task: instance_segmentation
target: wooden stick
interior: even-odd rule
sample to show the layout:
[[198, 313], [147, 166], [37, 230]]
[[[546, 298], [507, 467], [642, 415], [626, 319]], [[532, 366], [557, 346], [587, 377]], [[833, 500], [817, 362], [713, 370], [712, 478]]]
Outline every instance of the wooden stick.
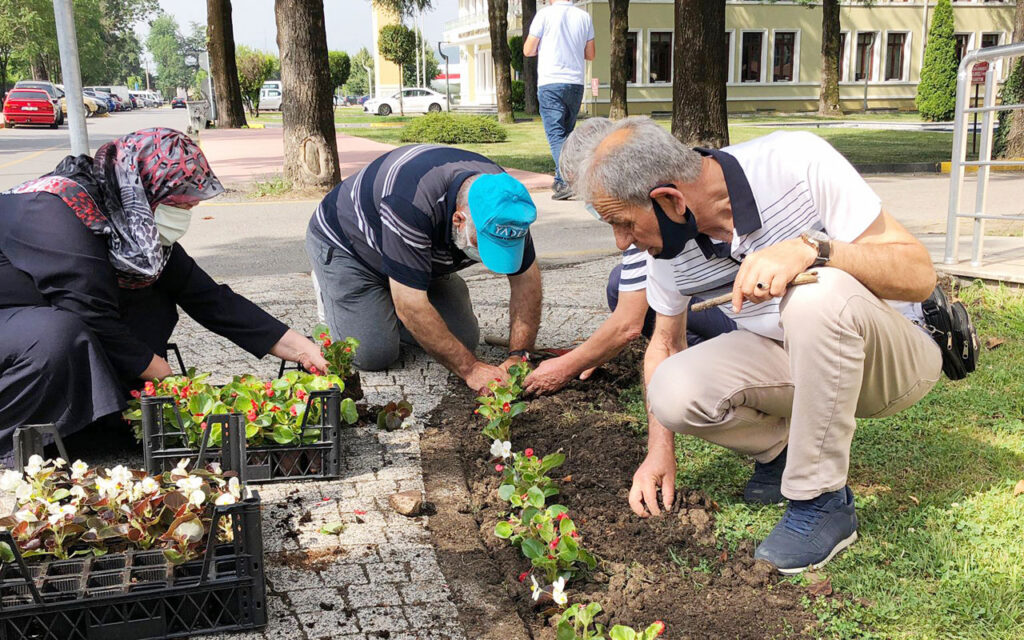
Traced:
[[[689, 310], [695, 312], [704, 311], [732, 301], [732, 293], [728, 293], [720, 296], [697, 303], [692, 306]], [[797, 275], [794, 279], [788, 286], [793, 286], [818, 282], [818, 275], [817, 271], [809, 271]]]

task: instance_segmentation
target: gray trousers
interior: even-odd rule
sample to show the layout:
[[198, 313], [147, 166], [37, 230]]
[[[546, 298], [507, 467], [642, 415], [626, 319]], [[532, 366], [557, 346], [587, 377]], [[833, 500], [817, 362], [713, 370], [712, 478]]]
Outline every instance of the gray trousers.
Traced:
[[[400, 357], [400, 343], [417, 344], [397, 316], [387, 279], [369, 269], [344, 250], [332, 247], [307, 229], [306, 250], [313, 269], [315, 286], [325, 321], [337, 338], [353, 337], [361, 341], [354, 360], [359, 369], [373, 371], [388, 368]], [[427, 292], [428, 298], [455, 337], [469, 349], [475, 351], [480, 339], [479, 324], [472, 307], [467, 285], [456, 273], [432, 279]]]

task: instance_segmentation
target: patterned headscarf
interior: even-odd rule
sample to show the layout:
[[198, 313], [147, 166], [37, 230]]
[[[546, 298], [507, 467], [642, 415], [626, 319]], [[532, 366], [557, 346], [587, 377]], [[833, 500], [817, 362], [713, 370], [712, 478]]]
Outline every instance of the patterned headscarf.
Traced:
[[160, 275], [170, 255], [170, 247], [162, 247], [154, 218], [154, 209], [157, 203], [206, 200], [220, 194], [224, 189], [213, 173], [202, 151], [187, 135], [169, 128], [150, 128], [137, 131], [101, 146], [92, 161], [86, 156], [66, 157], [52, 173], [14, 188], [9, 193], [26, 193], [44, 191], [60, 196], [75, 212], [79, 219], [95, 233], [106, 237], [109, 248], [109, 258], [118, 275], [119, 285], [125, 288], [139, 288], [153, 283]]

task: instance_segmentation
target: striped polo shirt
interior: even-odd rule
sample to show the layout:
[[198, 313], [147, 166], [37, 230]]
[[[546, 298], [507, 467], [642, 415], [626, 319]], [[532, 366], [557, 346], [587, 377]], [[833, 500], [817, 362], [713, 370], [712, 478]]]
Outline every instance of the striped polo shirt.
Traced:
[[[456, 148], [432, 145], [411, 145], [395, 149], [377, 158], [357, 173], [336, 186], [319, 204], [310, 222], [310, 231], [329, 245], [347, 252], [383, 279], [390, 278], [410, 287], [426, 291], [432, 279], [463, 269], [476, 263], [452, 243], [452, 216], [455, 211], [458, 191], [466, 179], [477, 174], [495, 174], [505, 172], [502, 168], [482, 155]], [[536, 258], [532, 238], [528, 232], [520, 273], [529, 268]]]
[[[823, 139], [810, 133], [782, 131], [719, 150], [697, 149], [703, 155], [713, 157], [722, 167], [732, 210], [734, 230], [732, 243], [719, 243], [702, 234], [674, 258], [661, 260], [647, 256], [648, 275], [647, 294], [649, 303], [660, 315], [674, 316], [685, 312], [691, 295], [707, 298], [731, 292], [740, 263], [748, 254], [789, 239], [797, 238], [808, 229], [821, 230], [833, 239], [849, 243], [858, 238], [881, 214], [881, 200], [847, 160]], [[731, 303], [718, 307], [741, 328], [775, 340], [784, 340], [780, 311], [781, 297], [757, 304], [745, 302], [740, 313], [733, 313]], [[920, 303], [886, 301], [910, 320], [919, 323], [923, 320]]]
[[632, 245], [622, 253], [621, 262], [622, 267], [618, 291], [643, 291], [647, 285], [647, 253]]

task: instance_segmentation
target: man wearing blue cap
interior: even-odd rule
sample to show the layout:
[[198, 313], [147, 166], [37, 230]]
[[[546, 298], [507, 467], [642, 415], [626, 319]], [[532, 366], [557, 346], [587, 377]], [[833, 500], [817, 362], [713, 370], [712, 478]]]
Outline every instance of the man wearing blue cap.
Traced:
[[[387, 368], [399, 359], [400, 343], [418, 344], [477, 391], [494, 378], [504, 378], [507, 367], [533, 346], [540, 320], [541, 280], [529, 227], [536, 218], [536, 208], [524, 186], [482, 155], [459, 149], [430, 145], [412, 145], [389, 151], [334, 188], [319, 205], [308, 226], [306, 242], [326, 320], [334, 336], [351, 336], [360, 340], [355, 365], [367, 371]], [[510, 287], [510, 357], [499, 367], [479, 361], [473, 353], [479, 341], [479, 327], [465, 283], [455, 272], [481, 261], [490, 271], [508, 275]]]

